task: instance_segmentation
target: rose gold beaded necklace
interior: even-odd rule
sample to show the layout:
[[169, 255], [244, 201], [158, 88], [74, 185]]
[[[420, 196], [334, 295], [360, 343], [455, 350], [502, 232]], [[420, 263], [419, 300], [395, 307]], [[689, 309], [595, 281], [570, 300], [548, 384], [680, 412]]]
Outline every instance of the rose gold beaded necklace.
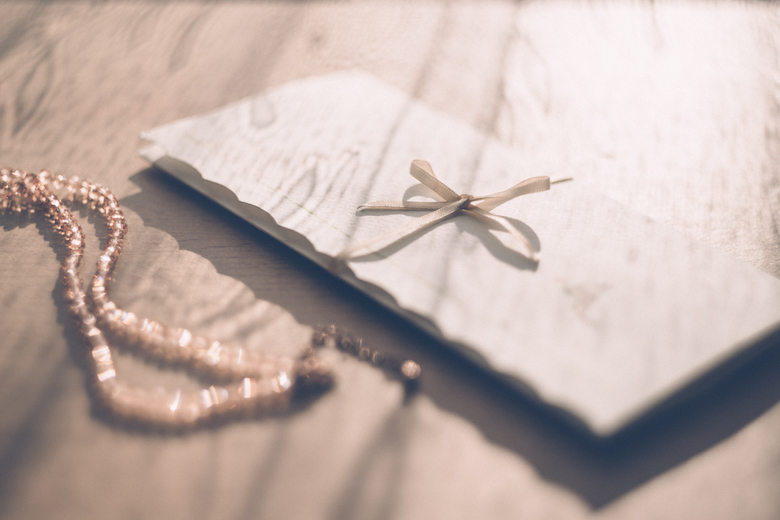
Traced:
[[[186, 329], [174, 327], [124, 311], [108, 298], [107, 286], [120, 254], [127, 226], [116, 197], [105, 187], [74, 177], [68, 179], [45, 170], [38, 174], [0, 168], [0, 214], [42, 214], [64, 242], [66, 253], [61, 269], [68, 308], [89, 346], [88, 368], [96, 400], [118, 418], [152, 426], [179, 429], [287, 409], [294, 397], [302, 392], [329, 388], [334, 380], [329, 364], [317, 356], [317, 350], [324, 346], [333, 346], [378, 366], [397, 376], [411, 389], [420, 375], [420, 366], [411, 360], [401, 361], [364, 346], [362, 342], [332, 326], [318, 329], [307, 346], [295, 357], [276, 355], [228, 345], [194, 334]], [[180, 365], [216, 381], [212, 386], [195, 391], [174, 390], [163, 393], [129, 385], [118, 380], [107, 337], [116, 339], [146, 356], [166, 364]], [[70, 205], [81, 205], [101, 215], [108, 227], [108, 237], [89, 288], [85, 291], [79, 268], [84, 254], [85, 238], [83, 230], [69, 209]]]

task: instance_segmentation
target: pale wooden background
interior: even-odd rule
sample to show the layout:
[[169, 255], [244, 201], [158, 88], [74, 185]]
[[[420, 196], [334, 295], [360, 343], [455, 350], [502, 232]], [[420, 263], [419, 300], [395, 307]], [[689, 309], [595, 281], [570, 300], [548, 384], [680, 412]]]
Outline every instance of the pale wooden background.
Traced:
[[[185, 3], [12, 2], [0, 4], [0, 163], [30, 170], [46, 168], [95, 180], [112, 188], [124, 205], [131, 231], [112, 292], [118, 302], [143, 314], [254, 346], [299, 342], [312, 324], [334, 322], [353, 330], [375, 346], [419, 359], [426, 371], [423, 392], [405, 405], [400, 387], [361, 363], [336, 357], [338, 388], [296, 413], [173, 437], [128, 429], [91, 410], [82, 365], [83, 345], [63, 309], [57, 282], [57, 247], [44, 225], [4, 217], [0, 248], [0, 518], [747, 518], [780, 518], [780, 355], [775, 348], [686, 402], [606, 442], [590, 440], [555, 419], [545, 408], [527, 402], [305, 260], [138, 159], [138, 132], [181, 117], [201, 113], [295, 78], [354, 67], [365, 69], [415, 96], [521, 149], [547, 149], [553, 166], [654, 217], [774, 275], [780, 277], [780, 131], [780, 7], [771, 2], [374, 2], [361, 3], [247, 2]], [[123, 358], [120, 367], [139, 377], [153, 369]]]

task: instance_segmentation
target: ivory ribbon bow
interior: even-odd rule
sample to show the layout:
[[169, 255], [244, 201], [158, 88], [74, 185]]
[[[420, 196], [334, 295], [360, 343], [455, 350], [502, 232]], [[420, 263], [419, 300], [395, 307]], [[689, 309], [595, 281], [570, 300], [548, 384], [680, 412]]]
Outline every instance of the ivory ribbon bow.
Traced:
[[538, 254], [532, 246], [528, 238], [504, 217], [492, 214], [491, 210], [514, 198], [527, 194], [549, 190], [551, 184], [571, 179], [562, 179], [551, 182], [549, 177], [543, 176], [529, 178], [503, 191], [480, 197], [467, 194], [458, 194], [437, 178], [428, 162], [421, 160], [413, 160], [410, 169], [410, 174], [437, 194], [444, 200], [427, 202], [421, 201], [392, 201], [382, 200], [369, 202], [358, 207], [358, 211], [367, 210], [410, 210], [429, 211], [431, 212], [390, 231], [345, 249], [338, 254], [336, 258], [346, 260], [376, 252], [416, 232], [453, 216], [460, 212], [470, 216], [497, 224], [512, 235], [524, 248], [519, 252], [533, 261], [538, 261]]

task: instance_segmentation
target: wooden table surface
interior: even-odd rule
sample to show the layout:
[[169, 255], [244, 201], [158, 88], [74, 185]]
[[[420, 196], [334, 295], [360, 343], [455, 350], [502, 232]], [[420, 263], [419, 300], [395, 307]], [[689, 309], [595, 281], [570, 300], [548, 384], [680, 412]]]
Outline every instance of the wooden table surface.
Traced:
[[[596, 440], [579, 433], [538, 404], [531, 403], [316, 266], [138, 158], [140, 132], [181, 117], [199, 114], [296, 78], [357, 67], [521, 150], [546, 150], [552, 166], [571, 173], [622, 202], [773, 275], [780, 276], [780, 8], [775, 2], [477, 2], [432, 0], [425, 2], [7, 2], [0, 4], [0, 164], [81, 176], [109, 186], [120, 199], [131, 231], [111, 291], [116, 302], [144, 315], [253, 347], [303, 341], [313, 325], [332, 323], [348, 328], [374, 346], [418, 360], [426, 371], [421, 393], [406, 401], [401, 386], [358, 360], [334, 356], [337, 388], [307, 406], [281, 415], [175, 435], [127, 428], [91, 407], [84, 368], [84, 344], [64, 307], [58, 275], [59, 246], [40, 220], [3, 216], [0, 256], [0, 518], [299, 518], [461, 518], [780, 519], [780, 352], [775, 347], [682, 403], [608, 440]], [[148, 381], [179, 381], [125, 355], [118, 367]], [[81, 215], [94, 257], [99, 238], [87, 213]]]

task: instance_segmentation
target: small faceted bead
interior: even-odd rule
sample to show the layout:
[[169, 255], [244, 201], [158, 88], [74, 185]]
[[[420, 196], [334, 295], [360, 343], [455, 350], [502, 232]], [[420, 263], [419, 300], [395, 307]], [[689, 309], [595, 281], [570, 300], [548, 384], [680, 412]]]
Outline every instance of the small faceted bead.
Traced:
[[421, 373], [421, 369], [419, 365], [415, 362], [411, 360], [407, 360], [402, 363], [400, 370], [402, 375], [408, 380], [414, 380], [420, 377]]

